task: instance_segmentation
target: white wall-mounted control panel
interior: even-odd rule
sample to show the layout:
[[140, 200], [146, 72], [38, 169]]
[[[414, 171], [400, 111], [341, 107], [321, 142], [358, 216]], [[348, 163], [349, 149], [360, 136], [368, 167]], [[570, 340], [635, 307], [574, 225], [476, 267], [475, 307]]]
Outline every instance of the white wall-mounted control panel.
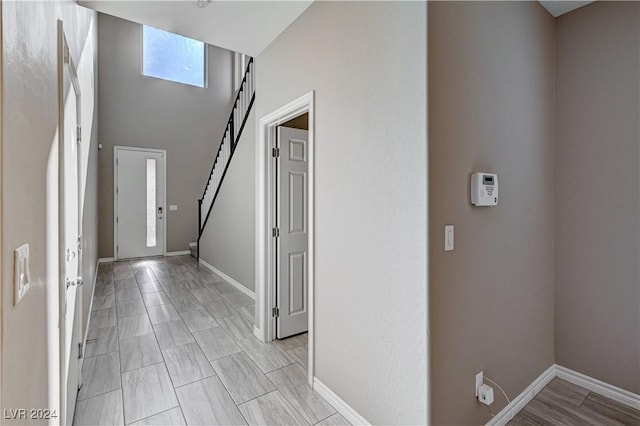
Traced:
[[497, 174], [479, 172], [471, 174], [471, 204], [477, 206], [496, 206], [498, 203], [499, 192], [498, 191], [498, 179]]

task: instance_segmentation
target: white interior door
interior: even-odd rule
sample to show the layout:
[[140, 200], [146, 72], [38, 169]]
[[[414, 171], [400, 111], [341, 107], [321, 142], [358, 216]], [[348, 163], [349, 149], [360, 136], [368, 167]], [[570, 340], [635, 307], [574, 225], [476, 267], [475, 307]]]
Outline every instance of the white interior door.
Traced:
[[80, 174], [81, 160], [80, 143], [78, 131], [79, 115], [79, 88], [72, 62], [67, 60], [68, 56], [68, 51], [65, 60], [64, 82], [70, 83], [70, 89], [64, 102], [63, 123], [64, 128], [61, 143], [63, 152], [62, 171], [62, 182], [63, 200], [62, 207], [64, 250], [64, 279], [62, 290], [65, 294], [62, 335], [64, 336], [62, 377], [66, 391], [65, 410], [67, 422], [71, 423], [74, 414], [76, 399], [81, 380], [80, 367], [81, 316], [80, 307], [82, 298], [81, 251], [82, 244], [81, 237], [81, 226], [82, 222], [80, 201], [81, 195]]
[[308, 131], [279, 126], [277, 139], [280, 152], [277, 163], [277, 214], [279, 237], [277, 241], [277, 300], [279, 314], [276, 320], [277, 337], [282, 338], [308, 331], [308, 285], [307, 281], [308, 263], [308, 197], [307, 189], [308, 175]]
[[115, 147], [115, 230], [116, 234], [115, 243], [116, 258], [121, 259], [163, 255], [165, 251], [165, 166], [166, 157], [164, 151], [158, 150], [150, 150], [122, 147]]

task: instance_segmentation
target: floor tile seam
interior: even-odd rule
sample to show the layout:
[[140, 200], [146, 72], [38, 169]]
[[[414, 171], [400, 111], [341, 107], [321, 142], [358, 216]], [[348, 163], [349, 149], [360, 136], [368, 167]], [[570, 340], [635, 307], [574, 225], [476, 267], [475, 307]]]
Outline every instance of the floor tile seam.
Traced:
[[[258, 365], [258, 367], [263, 374], [268, 374], [272, 372], [292, 365], [296, 363], [297, 362], [283, 352], [284, 357], [290, 362], [286, 365], [281, 367], [276, 368], [267, 372], [264, 372]], [[238, 345], [247, 356], [257, 365], [257, 364], [253, 359], [249, 353], [238, 343]], [[243, 340], [251, 338], [251, 336], [238, 340], [237, 341]], [[279, 350], [277, 347], [275, 348]]]
[[[248, 354], [245, 350], [240, 347], [242, 352], [238, 352], [218, 359], [216, 361], [236, 355], [242, 353], [247, 356], [247, 357], [257, 370], [262, 373], [264, 377], [268, 380], [275, 389], [276, 390], [278, 389], [276, 385], [269, 379], [266, 374], [262, 372], [262, 371], [259, 367]], [[212, 365], [213, 369], [220, 378], [220, 373], [214, 368], [216, 367]], [[260, 395], [261, 396], [265, 395], [267, 393]], [[239, 406], [241, 404], [235, 403]], [[266, 392], [268, 393], [272, 392], [271, 390], [270, 392]], [[222, 378], [221, 381], [222, 383]]]
[[[321, 422], [338, 413], [332, 405], [323, 397], [319, 394], [305, 381], [305, 383], [301, 385], [294, 385], [292, 382], [291, 386], [287, 385], [283, 385], [282, 388], [289, 390], [293, 393], [297, 393], [296, 388], [301, 386], [305, 386], [309, 388], [314, 394], [319, 396], [330, 408], [333, 412], [326, 417], [322, 419], [317, 421], [314, 425]], [[290, 366], [298, 363], [294, 361], [293, 363], [283, 367], [281, 367], [264, 375], [273, 383], [276, 388], [282, 395], [293, 407], [303, 418], [304, 414], [299, 411], [293, 404], [286, 394], [284, 394], [280, 388], [266, 375]], [[301, 367], [304, 369], [304, 366]]]
[[78, 396], [76, 404], [79, 402], [84, 401], [86, 401], [92, 398], [99, 397], [97, 396], [102, 396], [108, 393], [118, 390], [122, 390], [122, 382], [120, 379], [120, 387], [119, 387], [103, 392], [90, 396], [92, 397], [79, 398]]
[[185, 425], [186, 423], [186, 419], [184, 419], [184, 416], [182, 412], [182, 408], [179, 404], [177, 407], [173, 407], [160, 412], [143, 418], [127, 424], [128, 425], [132, 424], [133, 423], [143, 421], [160, 414], [166, 413], [176, 408], [179, 408], [183, 417], [183, 420], [185, 420]]
[[[273, 390], [265, 393], [259, 396], [255, 397], [240, 404], [237, 404], [238, 408], [238, 410], [242, 413], [241, 409], [240, 411], [240, 406], [243, 405], [247, 404], [260, 398], [276, 392], [278, 392], [285, 400], [291, 407], [294, 411], [296, 413], [302, 418], [306, 421], [306, 418], [302, 415], [298, 409], [296, 409], [286, 396], [283, 395], [277, 387]], [[312, 424], [308, 422], [306, 422], [310, 425]]]
[[182, 384], [176, 387], [174, 387], [174, 390], [176, 390], [193, 384], [202, 381], [216, 377], [220, 378], [219, 377], [218, 375], [213, 368], [211, 369], [215, 372], [211, 375], [208, 375], [208, 376], [197, 379], [184, 384]]
[[580, 402], [578, 405], [578, 409], [582, 407], [584, 403], [592, 392], [588, 392]]
[[[238, 404], [233, 397], [230, 392], [226, 385], [213, 365], [212, 361], [209, 361], [220, 382], [227, 393], [227, 394], [231, 400], [235, 405], [238, 412], [243, 419], [248, 426], [249, 422], [240, 409]], [[225, 358], [227, 357], [222, 357]]]
[[[174, 395], [179, 404], [178, 398], [176, 393], [175, 390], [175, 386], [172, 378], [168, 371], [168, 369], [165, 356], [160, 345], [159, 340], [157, 336], [156, 331], [152, 323], [151, 327], [152, 325], [153, 334], [157, 344], [163, 360], [164, 365], [165, 363], [165, 368], [169, 377], [174, 393]], [[147, 316], [149, 316], [148, 310], [146, 306], [145, 307], [145, 311], [147, 312]], [[182, 346], [184, 345], [179, 345]]]
[[[137, 419], [127, 423], [126, 420], [124, 424], [126, 426], [131, 425], [135, 423], [154, 416], [165, 412], [176, 408], [181, 408], [181, 407], [178, 402], [178, 405], [173, 406], [167, 409], [162, 411], [143, 418]], [[177, 400], [177, 395], [176, 397], [176, 402]], [[123, 410], [124, 412], [124, 408], [123, 406]]]
[[127, 370], [123, 371], [121, 371], [121, 375], [125, 374], [123, 373], [128, 373], [145, 368], [157, 365], [158, 364], [165, 364], [166, 367], [166, 364], [164, 360], [162, 361], [160, 361], [145, 365]]

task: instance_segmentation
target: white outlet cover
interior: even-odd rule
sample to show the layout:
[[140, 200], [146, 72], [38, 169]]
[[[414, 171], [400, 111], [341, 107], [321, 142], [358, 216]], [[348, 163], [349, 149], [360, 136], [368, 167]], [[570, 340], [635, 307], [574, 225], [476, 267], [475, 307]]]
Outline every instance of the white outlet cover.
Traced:
[[483, 383], [483, 371], [482, 371], [478, 373], [477, 374], [475, 378], [475, 396], [478, 397], [479, 395], [479, 391], [480, 387]]
[[454, 225], [445, 225], [445, 237], [444, 251], [450, 251], [454, 250]]
[[29, 244], [25, 244], [14, 250], [14, 305], [17, 305], [28, 292], [30, 285], [29, 252]]

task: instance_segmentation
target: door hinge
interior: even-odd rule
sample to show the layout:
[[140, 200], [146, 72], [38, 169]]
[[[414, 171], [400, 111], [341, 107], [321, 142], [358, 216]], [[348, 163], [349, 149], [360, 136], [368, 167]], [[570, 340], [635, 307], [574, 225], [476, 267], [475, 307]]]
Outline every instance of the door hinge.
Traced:
[[279, 236], [279, 229], [278, 227], [274, 227], [272, 230], [272, 235], [274, 238], [278, 238]]
[[65, 65], [69, 65], [70, 63], [70, 52], [68, 47], [66, 46], [64, 46], [63, 51], [63, 62]]
[[116, 223], [119, 223], [119, 217], [116, 217]]
[[278, 316], [279, 318], [279, 307], [273, 307], [272, 310], [272, 316], [277, 318]]
[[274, 147], [273, 149], [272, 147], [272, 155], [274, 158], [278, 158], [280, 154], [280, 152], [279, 148]]
[[116, 249], [117, 253], [119, 251], [119, 247], [117, 244]]
[[83, 357], [83, 343], [81, 342], [79, 343], [78, 344], [79, 353], [78, 355], [78, 359], [82, 359]]
[[77, 126], [77, 143], [81, 143], [81, 126]]

